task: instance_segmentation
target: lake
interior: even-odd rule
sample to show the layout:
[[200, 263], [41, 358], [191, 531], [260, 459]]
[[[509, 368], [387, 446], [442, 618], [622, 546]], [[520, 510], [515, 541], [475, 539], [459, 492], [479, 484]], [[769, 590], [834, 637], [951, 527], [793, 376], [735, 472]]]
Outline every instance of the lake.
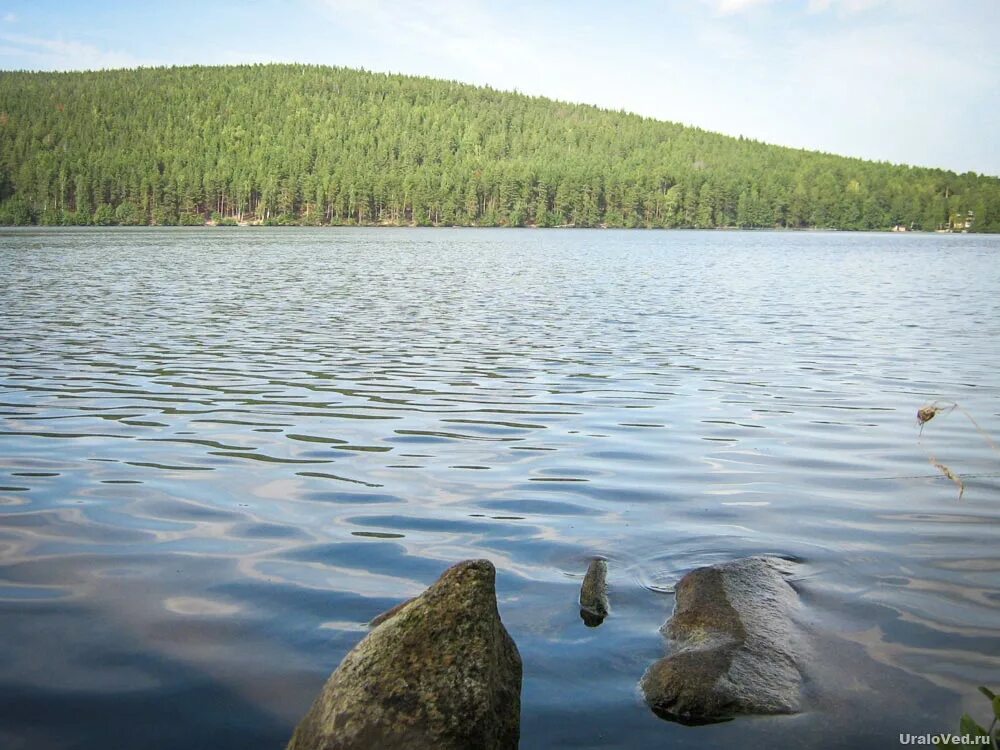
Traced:
[[[7, 748], [279, 748], [370, 618], [424, 589], [453, 561], [482, 556], [495, 562], [500, 612], [523, 657], [522, 747], [762, 748], [896, 746], [898, 733], [955, 731], [963, 709], [985, 720], [989, 707], [975, 687], [1000, 683], [1000, 454], [988, 440], [1000, 441], [1000, 236], [837, 233], [436, 229], [121, 229], [0, 230], [0, 746]], [[657, 630], [672, 610], [675, 581], [694, 567], [761, 552], [801, 561], [794, 582], [817, 647], [806, 712], [691, 728], [660, 720], [643, 704], [636, 682], [666, 648]], [[584, 627], [576, 601], [584, 571], [595, 554], [608, 558], [611, 616], [598, 628]], [[916, 410], [936, 400], [960, 406], [918, 428]], [[960, 490], [933, 462], [943, 463], [965, 483]]]

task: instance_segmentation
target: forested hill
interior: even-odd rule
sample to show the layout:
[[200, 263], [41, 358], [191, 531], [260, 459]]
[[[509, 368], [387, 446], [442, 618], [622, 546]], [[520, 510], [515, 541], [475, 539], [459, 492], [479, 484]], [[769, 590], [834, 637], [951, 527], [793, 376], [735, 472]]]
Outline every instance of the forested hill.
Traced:
[[269, 223], [343, 224], [347, 223], [652, 227], [833, 227], [845, 229], [886, 229], [897, 225], [926, 230], [969, 227], [972, 231], [1000, 231], [1000, 179], [872, 162], [773, 146], [632, 115], [437, 80], [304, 65], [254, 66], [165, 68], [77, 73], [0, 72], [0, 223], [82, 224]]

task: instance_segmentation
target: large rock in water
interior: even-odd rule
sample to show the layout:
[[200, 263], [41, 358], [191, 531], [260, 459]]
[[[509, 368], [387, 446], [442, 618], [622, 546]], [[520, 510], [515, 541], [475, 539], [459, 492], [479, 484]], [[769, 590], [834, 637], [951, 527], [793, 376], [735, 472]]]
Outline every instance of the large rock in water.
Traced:
[[518, 649], [500, 621], [495, 594], [495, 569], [488, 560], [465, 561], [448, 569], [434, 585], [383, 620], [345, 657], [295, 731], [287, 750], [316, 750], [386, 748], [504, 749], [518, 747], [522, 666]]
[[738, 714], [796, 713], [800, 705], [801, 675], [799, 669], [802, 641], [792, 616], [798, 605], [798, 596], [781, 573], [790, 563], [775, 558], [753, 557], [697, 569], [685, 575], [676, 587], [675, 612], [662, 629], [672, 644], [672, 653], [650, 666], [640, 683], [648, 704], [658, 715], [686, 723], [704, 723], [723, 720]]

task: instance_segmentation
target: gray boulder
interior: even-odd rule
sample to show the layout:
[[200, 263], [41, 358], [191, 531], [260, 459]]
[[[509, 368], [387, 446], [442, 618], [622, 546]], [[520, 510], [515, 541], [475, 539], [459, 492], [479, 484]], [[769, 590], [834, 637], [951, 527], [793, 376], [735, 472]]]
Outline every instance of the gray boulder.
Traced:
[[799, 605], [798, 597], [783, 575], [791, 564], [775, 558], [753, 557], [697, 569], [685, 575], [676, 587], [675, 612], [661, 630], [672, 644], [671, 654], [652, 665], [641, 680], [641, 688], [650, 707], [661, 717], [688, 723], [706, 723], [728, 719], [738, 714], [768, 714], [793, 713], [799, 710], [802, 679], [799, 667], [804, 643], [792, 616]]
[[495, 569], [488, 560], [472, 560], [451, 567], [421, 595], [378, 618], [378, 625], [345, 657], [295, 731], [287, 750], [327, 750], [353, 748], [489, 748], [498, 750], [518, 747], [522, 666], [518, 649], [500, 621], [495, 594]]

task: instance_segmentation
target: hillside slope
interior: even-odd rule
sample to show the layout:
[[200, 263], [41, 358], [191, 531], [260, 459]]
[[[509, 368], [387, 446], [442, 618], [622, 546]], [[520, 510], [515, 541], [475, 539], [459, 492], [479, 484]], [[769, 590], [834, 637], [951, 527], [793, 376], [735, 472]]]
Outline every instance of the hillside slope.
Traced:
[[845, 229], [885, 229], [898, 224], [930, 230], [971, 222], [971, 231], [1000, 231], [1000, 179], [872, 162], [773, 146], [633, 115], [438, 80], [305, 65], [164, 68], [76, 73], [0, 72], [0, 223], [85, 224], [202, 223], [206, 220], [317, 224], [344, 223], [664, 227], [835, 227]]

